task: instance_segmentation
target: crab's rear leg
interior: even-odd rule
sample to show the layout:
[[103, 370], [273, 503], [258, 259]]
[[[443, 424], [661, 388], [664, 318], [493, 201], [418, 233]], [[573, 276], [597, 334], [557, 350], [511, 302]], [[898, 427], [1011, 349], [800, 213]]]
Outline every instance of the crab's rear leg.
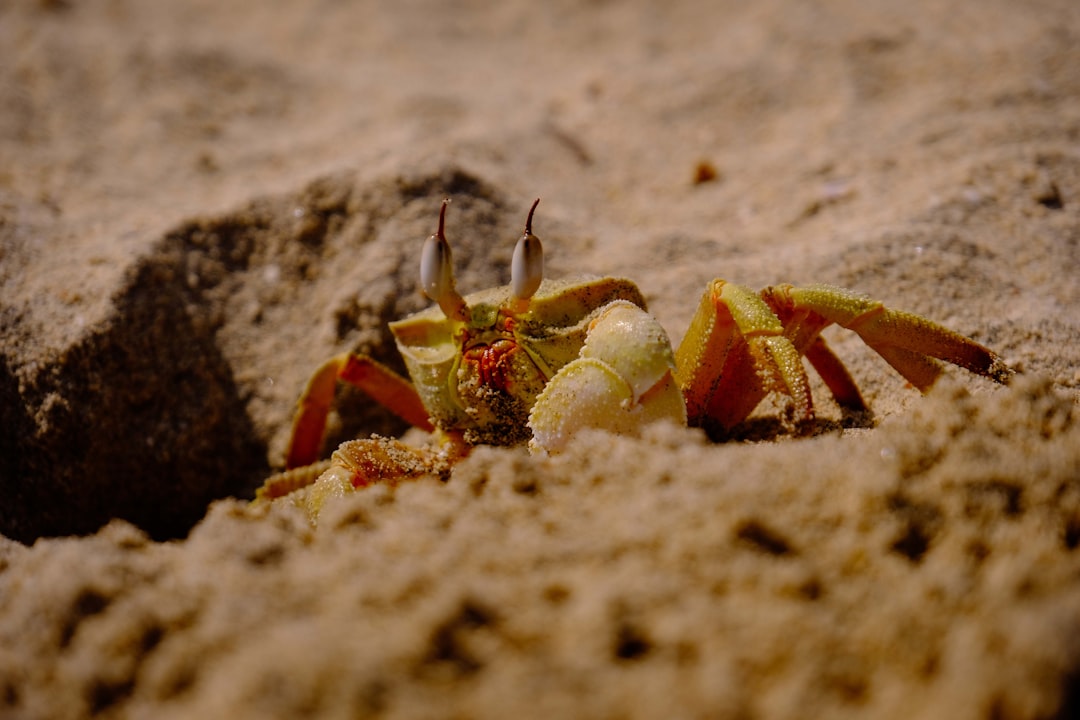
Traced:
[[727, 430], [744, 420], [769, 392], [775, 392], [790, 399], [789, 420], [795, 425], [805, 425], [814, 417], [808, 380], [799, 353], [778, 317], [759, 295], [749, 289], [717, 279], [709, 284], [687, 332], [675, 353], [677, 375], [686, 403], [688, 424], [703, 426], [715, 426]]
[[1007, 383], [1013, 372], [998, 355], [975, 341], [916, 314], [887, 308], [880, 302], [846, 289], [820, 284], [803, 287], [784, 285], [767, 288], [761, 295], [782, 320], [800, 351], [804, 351], [819, 370], [808, 343], [816, 341], [820, 329], [833, 323], [854, 331], [912, 385], [925, 393], [943, 371], [939, 359], [954, 364], [1000, 383]]
[[299, 400], [286, 457], [286, 467], [290, 469], [308, 465], [317, 460], [327, 420], [338, 381], [344, 381], [361, 389], [379, 403], [412, 425], [430, 432], [434, 429], [429, 419], [429, 415], [415, 389], [406, 379], [368, 356], [346, 353], [332, 358], [319, 367], [309, 380]]
[[818, 336], [805, 349], [804, 355], [824, 382], [838, 404], [843, 408], [853, 411], [864, 411], [868, 409], [858, 387], [843, 363], [828, 346], [823, 338]]

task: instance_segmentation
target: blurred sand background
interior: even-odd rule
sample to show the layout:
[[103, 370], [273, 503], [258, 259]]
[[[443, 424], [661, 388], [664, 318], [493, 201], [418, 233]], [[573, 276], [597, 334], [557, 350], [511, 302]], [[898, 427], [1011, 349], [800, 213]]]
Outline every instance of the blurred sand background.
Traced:
[[[0, 2], [0, 535], [0, 717], [705, 717], [1046, 718], [1080, 713], [1080, 314], [1080, 6], [1073, 2], [566, 2], [236, 3], [44, 0]], [[513, 242], [533, 197], [552, 276], [583, 272], [633, 277], [674, 341], [680, 340], [706, 281], [717, 276], [744, 284], [835, 282], [935, 319], [997, 350], [1023, 375], [1008, 389], [954, 370], [923, 398], [850, 334], [827, 334], [860, 383], [873, 416], [845, 417], [819, 385], [816, 437], [789, 438], [764, 405], [741, 441], [714, 446], [695, 431], [658, 427], [641, 440], [590, 434], [557, 459], [532, 458], [523, 450], [478, 449], [450, 478], [364, 491], [333, 506], [316, 532], [288, 508], [253, 510], [243, 502], [281, 460], [294, 403], [310, 370], [331, 354], [353, 348], [400, 366], [384, 323], [427, 305], [417, 288], [417, 254], [445, 196], [455, 199], [448, 219], [463, 292], [506, 282]], [[367, 433], [401, 434], [406, 428], [354, 392], [342, 391], [328, 444]]]

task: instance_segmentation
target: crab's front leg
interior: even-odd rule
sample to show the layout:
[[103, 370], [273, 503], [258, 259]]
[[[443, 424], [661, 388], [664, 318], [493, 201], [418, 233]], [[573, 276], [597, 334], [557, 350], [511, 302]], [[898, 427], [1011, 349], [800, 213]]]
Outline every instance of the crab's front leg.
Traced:
[[[339, 380], [361, 389], [379, 403], [414, 426], [430, 432], [434, 429], [416, 390], [406, 379], [366, 355], [346, 353], [334, 357], [324, 363], [313, 373], [299, 399], [286, 454], [286, 471], [269, 477], [255, 494], [258, 501], [269, 501], [320, 481], [324, 487], [333, 487], [336, 481], [347, 477], [354, 487], [394, 475], [409, 476], [411, 470], [422, 465], [425, 458], [420, 451], [400, 449], [392, 441], [381, 438], [344, 444], [329, 461], [317, 462], [328, 416]], [[356, 452], [358, 442], [369, 449], [372, 460], [366, 463]], [[391, 456], [401, 461], [396, 466], [387, 461]]]
[[563, 367], [550, 379], [531, 410], [529, 423], [533, 436], [529, 447], [534, 451], [558, 452], [562, 450], [576, 431], [588, 428], [602, 429], [621, 434], [632, 434], [645, 425], [661, 419], [668, 419], [681, 424], [686, 423], [686, 409], [674, 374], [675, 364], [670, 342], [664, 330], [651, 315], [630, 302], [616, 300], [598, 310], [589, 327], [587, 338], [578, 358]]
[[346, 382], [364, 391], [377, 402], [414, 426], [430, 432], [434, 429], [429, 420], [429, 414], [411, 383], [390, 369], [366, 355], [346, 353], [332, 358], [319, 367], [309, 380], [299, 400], [286, 457], [286, 467], [290, 469], [308, 465], [316, 461], [323, 438], [328, 414], [333, 401], [338, 381]]
[[343, 442], [333, 454], [328, 468], [318, 476], [305, 498], [305, 507], [312, 522], [317, 523], [322, 509], [328, 500], [349, 494], [356, 490], [378, 483], [395, 486], [400, 482], [428, 475], [447, 477], [454, 463], [467, 455], [469, 448], [457, 434], [440, 433], [439, 442], [422, 447], [413, 447], [395, 439], [377, 436]]

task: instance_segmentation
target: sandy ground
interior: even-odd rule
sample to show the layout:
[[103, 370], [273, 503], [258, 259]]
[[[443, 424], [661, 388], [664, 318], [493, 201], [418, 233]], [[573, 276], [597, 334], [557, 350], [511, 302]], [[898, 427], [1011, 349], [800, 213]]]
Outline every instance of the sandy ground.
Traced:
[[[1080, 282], [1080, 6], [1073, 2], [895, 2], [443, 3], [47, 2], [0, 2], [0, 527], [0, 624], [0, 717], [705, 717], [1046, 718], [1080, 713]], [[819, 417], [813, 438], [791, 438], [768, 401], [737, 442], [710, 444], [699, 432], [661, 425], [639, 439], [584, 433], [562, 457], [534, 458], [522, 449], [479, 448], [448, 477], [366, 490], [329, 506], [316, 531], [294, 507], [252, 508], [244, 501], [282, 459], [294, 403], [310, 371], [332, 353], [356, 349], [401, 367], [385, 323], [428, 304], [418, 291], [417, 254], [445, 196], [453, 197], [450, 233], [463, 292], [507, 282], [511, 249], [532, 198], [543, 197], [536, 221], [553, 276], [584, 272], [634, 277], [674, 341], [681, 339], [706, 281], [717, 276], [745, 284], [835, 282], [935, 319], [997, 350], [1021, 375], [1008, 389], [954, 369], [924, 398], [849, 334], [826, 332], [859, 381], [873, 416], [845, 416], [815, 380]], [[355, 392], [341, 391], [327, 446], [365, 433], [402, 434], [404, 426]]]

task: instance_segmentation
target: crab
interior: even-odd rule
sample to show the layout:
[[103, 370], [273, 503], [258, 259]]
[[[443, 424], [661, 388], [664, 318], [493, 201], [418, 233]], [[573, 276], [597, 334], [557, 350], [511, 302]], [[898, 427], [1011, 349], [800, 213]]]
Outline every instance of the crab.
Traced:
[[[648, 312], [643, 294], [631, 280], [609, 276], [558, 280], [545, 278], [542, 244], [531, 228], [539, 198], [532, 204], [511, 260], [511, 284], [461, 296], [455, 287], [451, 249], [444, 232], [448, 199], [442, 202], [437, 231], [424, 242], [420, 265], [421, 287], [434, 306], [388, 324], [412, 381], [365, 355], [348, 353], [333, 357], [316, 370], [300, 397], [286, 456], [286, 470], [266, 480], [255, 501], [272, 500], [313, 483], [305, 501], [314, 522], [327, 499], [378, 482], [394, 483], [422, 475], [445, 475], [474, 445], [527, 445], [534, 454], [561, 453], [577, 432], [589, 428], [630, 435], [661, 419], [703, 428], [711, 435], [724, 435], [745, 420], [770, 393], [784, 401], [782, 423], [793, 432], [807, 431], [815, 417], [804, 357], [841, 407], [857, 412], [867, 407], [852, 377], [820, 335], [832, 323], [853, 331], [912, 385], [925, 393], [944, 370], [941, 359], [1002, 384], [1014, 373], [991, 349], [919, 315], [889, 308], [862, 294], [826, 284], [770, 286], [759, 292], [719, 279], [709, 282], [681, 343], [674, 349], [659, 322]], [[422, 448], [378, 436], [344, 442], [328, 461], [316, 462], [338, 382], [350, 383], [415, 427], [433, 433], [435, 439]]]

